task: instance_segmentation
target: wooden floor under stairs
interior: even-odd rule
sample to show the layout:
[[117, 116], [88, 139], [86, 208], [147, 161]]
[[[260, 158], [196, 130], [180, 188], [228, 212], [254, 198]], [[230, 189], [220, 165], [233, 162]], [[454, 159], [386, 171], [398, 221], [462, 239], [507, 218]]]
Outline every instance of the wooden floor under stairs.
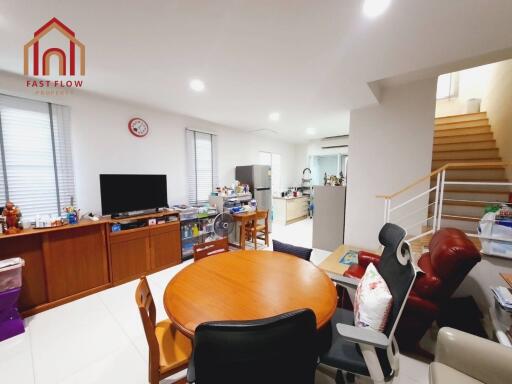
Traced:
[[[418, 257], [426, 251], [428, 250], [429, 244], [431, 240], [433, 235], [430, 234], [415, 240], [410, 243], [414, 257]], [[482, 248], [480, 240], [476, 237], [469, 236], [469, 239], [474, 243], [478, 250]], [[432, 228], [424, 228], [425, 233]]]

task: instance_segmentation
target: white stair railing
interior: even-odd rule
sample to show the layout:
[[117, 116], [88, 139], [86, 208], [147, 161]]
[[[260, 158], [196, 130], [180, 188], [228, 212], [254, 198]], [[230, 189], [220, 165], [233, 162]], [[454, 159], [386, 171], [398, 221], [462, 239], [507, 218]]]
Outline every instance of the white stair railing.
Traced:
[[[445, 199], [445, 186], [474, 186], [478, 188], [485, 187], [509, 187], [508, 192], [512, 190], [512, 182], [470, 181], [447, 180], [447, 171], [451, 170], [472, 169], [488, 169], [492, 167], [506, 167], [512, 165], [512, 162], [484, 162], [474, 163], [449, 163], [412, 183], [399, 191], [390, 195], [380, 195], [376, 197], [384, 199], [384, 223], [391, 222], [401, 225], [412, 235], [408, 240], [413, 241], [437, 232], [441, 227], [443, 216], [443, 205], [445, 201], [468, 202], [477, 202], [482, 205], [487, 204], [491, 205], [503, 202], [493, 201], [454, 199]], [[476, 233], [465, 231], [468, 236], [475, 237], [485, 240], [492, 240], [487, 237], [480, 236]], [[512, 243], [512, 237], [508, 238], [491, 238], [494, 240]], [[434, 193], [433, 201], [429, 198]], [[482, 194], [487, 193], [482, 188]], [[456, 219], [457, 215], [450, 215]], [[494, 254], [499, 257], [505, 255]], [[468, 217], [458, 216], [463, 219]], [[412, 223], [409, 221], [416, 218]], [[432, 186], [432, 179], [435, 180]]]

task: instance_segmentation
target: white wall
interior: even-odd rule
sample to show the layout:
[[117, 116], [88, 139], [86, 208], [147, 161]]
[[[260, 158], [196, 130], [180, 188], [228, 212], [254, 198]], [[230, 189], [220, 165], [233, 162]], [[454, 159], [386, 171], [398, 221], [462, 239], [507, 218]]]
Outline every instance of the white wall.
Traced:
[[223, 185], [229, 185], [233, 182], [235, 175], [235, 165], [246, 165], [259, 164], [259, 151], [269, 152], [281, 155], [281, 173], [280, 190], [286, 189], [294, 182], [295, 176], [295, 155], [296, 145], [276, 140], [271, 136], [263, 136], [247, 133], [242, 131], [224, 127], [216, 127], [219, 134], [219, 182]]
[[[77, 91], [72, 95], [45, 97], [37, 97], [32, 90], [25, 88], [23, 77], [0, 72], [0, 92], [7, 94], [53, 102], [71, 106], [72, 143], [78, 206], [84, 211], [101, 212], [99, 181], [99, 173], [157, 173], [166, 174], [168, 179], [168, 198], [170, 204], [186, 201], [186, 178], [185, 127], [217, 133], [219, 137], [219, 182], [223, 185], [232, 184], [234, 177], [234, 165], [258, 164], [258, 151], [267, 151], [281, 154], [282, 180], [283, 184], [288, 184], [295, 170], [295, 145], [275, 140], [274, 138], [259, 136], [236, 129], [140, 105], [112, 99], [89, 93]], [[136, 138], [128, 132], [127, 125], [129, 119], [136, 116], [141, 117], [149, 123], [150, 133], [142, 139]]]
[[[349, 137], [342, 137], [329, 140], [323, 140], [319, 139], [310, 141], [307, 143], [297, 145], [296, 150], [295, 170], [294, 175], [295, 173], [294, 185], [299, 187], [301, 183], [302, 173], [305, 167], [310, 167], [309, 160], [310, 156], [320, 156], [341, 154], [346, 156], [348, 153], [348, 147], [336, 148], [322, 148], [322, 147], [334, 145], [348, 145], [349, 141]], [[323, 180], [323, 175], [321, 175], [321, 179]]]
[[[482, 110], [487, 111], [491, 126], [501, 157], [503, 161], [512, 161], [512, 60], [507, 60], [495, 64], [489, 77], [487, 86], [482, 101]], [[508, 178], [512, 181], [512, 167], [508, 166], [507, 171]]]
[[[467, 100], [474, 98], [482, 100], [487, 92], [490, 79], [495, 69], [496, 64], [494, 63], [464, 70], [458, 72], [459, 76], [459, 85], [457, 97], [437, 100], [436, 107], [436, 117], [455, 115], [467, 113]], [[480, 110], [485, 111], [483, 104]]]
[[433, 134], [433, 122], [435, 111], [436, 78], [382, 89], [382, 104], [352, 111], [350, 128], [347, 196], [345, 243], [375, 249], [378, 245], [378, 233], [384, 222], [384, 201], [375, 195], [394, 193], [415, 180], [429, 173], [431, 166]]

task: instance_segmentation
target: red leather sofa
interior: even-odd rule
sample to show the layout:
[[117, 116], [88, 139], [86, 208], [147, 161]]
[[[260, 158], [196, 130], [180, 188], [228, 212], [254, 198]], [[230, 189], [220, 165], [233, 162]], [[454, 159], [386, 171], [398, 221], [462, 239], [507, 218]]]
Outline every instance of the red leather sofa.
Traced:
[[[416, 349], [420, 340], [431, 325], [433, 321], [437, 319], [441, 305], [445, 300], [449, 299], [475, 264], [481, 260], [480, 252], [473, 243], [462, 231], [452, 228], [444, 228], [434, 234], [429, 245], [429, 251], [422, 254], [418, 261], [418, 265], [424, 273], [418, 275], [410, 294], [396, 332], [397, 340], [401, 348], [409, 350]], [[380, 256], [368, 252], [360, 251], [358, 257], [358, 264], [351, 265], [344, 275], [350, 277], [361, 278], [370, 263], [378, 264]]]

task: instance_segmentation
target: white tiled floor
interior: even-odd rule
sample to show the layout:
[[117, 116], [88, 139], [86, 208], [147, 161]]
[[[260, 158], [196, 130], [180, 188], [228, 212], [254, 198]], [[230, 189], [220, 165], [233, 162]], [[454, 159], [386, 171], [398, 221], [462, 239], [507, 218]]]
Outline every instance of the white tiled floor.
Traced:
[[[137, 281], [125, 284], [41, 313], [26, 319], [26, 333], [0, 343], [0, 384], [91, 384], [108, 383], [139, 384], [147, 383], [147, 345], [138, 313], [134, 301], [134, 292]], [[273, 225], [273, 238], [297, 245], [311, 247], [312, 226], [309, 219], [285, 227]], [[191, 262], [191, 260], [180, 265], [149, 276], [149, 281], [157, 306], [157, 318], [160, 320], [166, 317], [162, 303], [163, 293], [166, 285], [175, 274]], [[403, 356], [401, 360], [401, 373], [398, 383], [425, 384], [428, 379], [428, 366], [424, 363]], [[314, 250], [312, 257], [314, 263], [320, 263], [330, 252]], [[317, 383], [333, 383], [333, 380], [320, 373], [317, 376]], [[172, 382], [174, 378], [169, 378], [166, 383]]]

